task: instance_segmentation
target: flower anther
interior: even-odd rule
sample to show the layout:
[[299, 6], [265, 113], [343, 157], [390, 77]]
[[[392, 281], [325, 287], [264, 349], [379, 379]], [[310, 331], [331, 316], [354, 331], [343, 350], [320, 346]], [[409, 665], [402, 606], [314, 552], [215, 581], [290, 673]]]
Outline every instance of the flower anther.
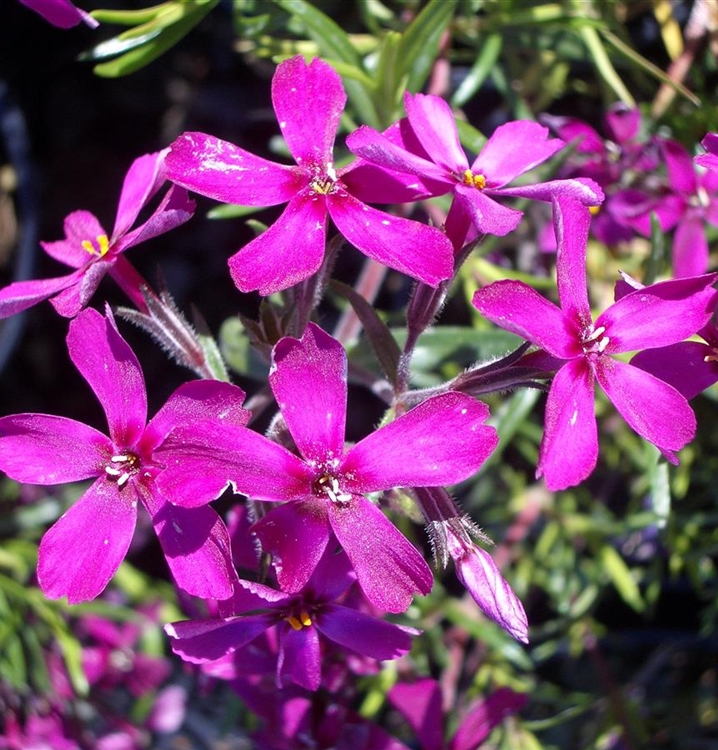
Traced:
[[596, 354], [602, 354], [610, 342], [610, 338], [603, 335], [606, 329], [603, 325], [595, 329], [591, 326], [585, 331], [581, 337], [581, 345], [585, 355]]
[[480, 190], [484, 189], [486, 185], [486, 177], [482, 174], [474, 174], [470, 169], [466, 169], [463, 174], [462, 179], [463, 184], [469, 187], [473, 187]]
[[306, 627], [310, 627], [313, 623], [309, 615], [306, 611], [302, 610], [299, 614], [299, 616], [289, 615], [284, 618], [289, 625], [296, 631], [299, 631]]
[[101, 234], [96, 237], [94, 242], [91, 240], [83, 240], [81, 244], [83, 248], [88, 254], [102, 258], [108, 253], [110, 244], [109, 243], [109, 239], [106, 234]]
[[118, 487], [124, 486], [132, 476], [139, 471], [140, 461], [139, 457], [131, 452], [124, 454], [118, 454], [111, 457], [109, 463], [105, 468], [105, 472], [109, 479], [116, 480]]
[[334, 505], [344, 506], [348, 505], [352, 498], [351, 494], [341, 492], [338, 479], [334, 476], [328, 473], [324, 473], [315, 481], [313, 487], [315, 494], [320, 495], [326, 495]]

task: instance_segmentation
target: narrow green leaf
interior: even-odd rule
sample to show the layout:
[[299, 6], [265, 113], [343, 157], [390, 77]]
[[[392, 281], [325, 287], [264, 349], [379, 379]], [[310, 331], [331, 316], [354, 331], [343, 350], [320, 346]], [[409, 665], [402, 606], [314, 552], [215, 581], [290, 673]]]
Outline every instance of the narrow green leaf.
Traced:
[[644, 603], [638, 586], [634, 580], [628, 567], [623, 559], [615, 549], [608, 545], [603, 545], [599, 552], [599, 559], [601, 564], [623, 600], [635, 611], [640, 612], [644, 610]]
[[458, 4], [458, 0], [430, 0], [403, 33], [399, 54], [400, 73], [396, 76], [400, 79], [407, 75], [407, 88], [412, 92], [418, 92], [426, 80], [437, 57], [440, 39], [449, 23]]
[[156, 6], [135, 10], [124, 10], [102, 9], [93, 10], [90, 15], [96, 20], [102, 24], [108, 24], [130, 26], [135, 26], [147, 23], [155, 19], [158, 15], [176, 4], [175, 2], [167, 2]]
[[661, 460], [661, 455], [659, 450], [651, 444], [646, 442], [645, 448], [649, 463], [648, 475], [650, 490], [650, 500], [651, 506], [657, 517], [657, 526], [662, 529], [666, 526], [671, 509], [671, 492], [668, 466], [666, 462]]
[[207, 218], [214, 220], [235, 218], [247, 216], [264, 209], [263, 207], [251, 206], [245, 206], [229, 204], [223, 204], [214, 207], [207, 212]]
[[604, 80], [620, 99], [628, 106], [635, 107], [635, 101], [615, 69], [607, 53], [596, 28], [592, 26], [585, 25], [580, 28], [580, 34], [584, 41], [597, 69]]
[[329, 286], [337, 293], [348, 300], [362, 324], [375, 354], [384, 373], [392, 385], [396, 386], [396, 377], [401, 351], [395, 339], [386, 324], [381, 319], [372, 305], [351, 287], [333, 279]]
[[496, 64], [503, 47], [503, 36], [499, 33], [491, 33], [484, 40], [480, 52], [468, 73], [455, 92], [451, 99], [452, 107], [457, 108], [461, 107], [473, 97], [481, 87]]

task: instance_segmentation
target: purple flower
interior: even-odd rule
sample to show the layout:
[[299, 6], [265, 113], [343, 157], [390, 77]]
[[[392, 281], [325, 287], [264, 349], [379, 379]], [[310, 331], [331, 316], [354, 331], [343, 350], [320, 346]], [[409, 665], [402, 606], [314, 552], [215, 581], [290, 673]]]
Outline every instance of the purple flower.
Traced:
[[92, 28], [95, 28], [100, 24], [84, 11], [78, 8], [68, 0], [20, 0], [21, 3], [39, 14], [50, 23], [60, 28], [67, 29], [79, 24], [82, 21]]
[[417, 191], [424, 191], [424, 197], [454, 193], [454, 203], [447, 219], [447, 234], [462, 238], [454, 243], [461, 246], [472, 223], [475, 233], [505, 235], [515, 229], [521, 220], [522, 212], [504, 206], [494, 199], [504, 196], [548, 200], [558, 192], [571, 195], [589, 205], [599, 204], [603, 199], [603, 192], [590, 180], [567, 180], [517, 187], [505, 187], [513, 180], [549, 158], [565, 145], [561, 139], [547, 140], [548, 129], [530, 121], [516, 121], [500, 126], [489, 139], [471, 166], [460, 144], [454, 116], [449, 105], [441, 97], [406, 92], [405, 97], [406, 118], [383, 134], [364, 125], [347, 138], [349, 149], [367, 161], [385, 169], [412, 175]]
[[405, 717], [416, 734], [421, 750], [474, 750], [482, 745], [492, 732], [507, 716], [516, 712], [525, 705], [527, 698], [526, 694], [516, 693], [508, 688], [500, 688], [483, 700], [479, 700], [467, 711], [450, 741], [444, 741], [444, 717], [440, 684], [433, 679], [425, 678], [412, 683], [397, 683], [388, 693], [389, 700]]
[[718, 172], [718, 133], [708, 133], [701, 142], [702, 146], [706, 149], [707, 153], [695, 157], [694, 160], [696, 164], [714, 172]]
[[598, 454], [597, 427], [594, 411], [594, 383], [596, 379], [625, 420], [640, 435], [657, 447], [675, 464], [675, 453], [690, 441], [695, 433], [696, 419], [685, 398], [676, 389], [639, 368], [616, 359], [611, 355], [671, 345], [692, 335], [708, 322], [715, 305], [714, 274], [688, 279], [658, 283], [630, 293], [618, 300], [593, 322], [588, 300], [585, 270], [585, 251], [590, 221], [589, 211], [574, 201], [560, 198], [554, 200], [554, 222], [558, 243], [557, 269], [560, 309], [521, 282], [499, 281], [476, 292], [472, 303], [486, 318], [534, 343], [558, 360], [558, 369], [549, 392], [537, 476], [545, 475], [547, 486], [553, 490], [567, 488], [585, 479], [595, 466]]
[[261, 501], [289, 501], [273, 509], [253, 527], [265, 551], [272, 552], [280, 586], [287, 592], [302, 590], [334, 536], [349, 556], [365, 596], [382, 611], [404, 612], [415, 592], [427, 593], [432, 587], [432, 573], [421, 556], [366, 494], [403, 486], [439, 486], [464, 480], [477, 470], [498, 442], [494, 429], [483, 425], [489, 408], [464, 394], [450, 393], [431, 398], [363, 439], [347, 451], [344, 446], [347, 396], [347, 357], [340, 343], [311, 323], [301, 340], [285, 337], [274, 347], [270, 383], [283, 418], [298, 449], [299, 456], [253, 431], [209, 423], [193, 435], [185, 428], [176, 429], [162, 448], [169, 453], [166, 462], [179, 461], [197, 478], [185, 480], [166, 471], [158, 479], [165, 495], [186, 508], [198, 505], [198, 485], [219, 495], [229, 481], [237, 491]]
[[142, 282], [132, 267], [122, 255], [125, 250], [166, 232], [185, 222], [191, 217], [195, 207], [183, 189], [172, 186], [150, 217], [136, 228], [132, 229], [141, 211], [166, 181], [164, 158], [166, 151], [143, 155], [134, 161], [125, 178], [120, 197], [114, 229], [109, 236], [94, 215], [86, 211], [76, 211], [67, 216], [64, 223], [65, 240], [40, 243], [49, 256], [76, 270], [64, 277], [16, 282], [0, 291], [0, 318], [8, 317], [49, 298], [59, 314], [73, 318], [89, 301], [105, 274], [109, 273], [137, 305], [142, 309], [146, 308], [139, 289]]
[[165, 626], [174, 651], [188, 661], [202, 663], [219, 659], [250, 643], [271, 628], [275, 630], [278, 643], [276, 683], [281, 689], [284, 678], [309, 690], [318, 690], [321, 681], [322, 639], [377, 660], [395, 659], [410, 651], [412, 637], [420, 631], [386, 622], [337, 601], [355, 581], [349, 561], [343, 553], [336, 555], [328, 549], [307, 584], [300, 592], [289, 594], [277, 591], [261, 584], [240, 580], [236, 599], [236, 616], [196, 621], [178, 622]]
[[[101, 593], [124, 558], [135, 530], [138, 501], [147, 508], [170, 568], [179, 586], [195, 596], [223, 599], [230, 597], [235, 573], [231, 563], [229, 534], [218, 515], [208, 507], [189, 509], [175, 507], [157, 490], [156, 479], [164, 470], [153, 454], [173, 427], [180, 425], [191, 427], [200, 420], [213, 419], [238, 425], [246, 423], [249, 413], [240, 407], [245, 394], [237, 387], [215, 381], [194, 381], [179, 387], [146, 426], [147, 401], [143, 376], [135, 355], [117, 331], [112, 320], [89, 308], [71, 322], [67, 341], [71, 359], [99, 399], [109, 423], [109, 438], [91, 427], [63, 417], [29, 413], [0, 418], [0, 469], [16, 481], [50, 485], [96, 478], [88, 490], [45, 534], [39, 547], [38, 578], [42, 590], [50, 599], [66, 596], [71, 604], [91, 599]], [[181, 482], [184, 466], [172, 466]]]
[[355, 197], [342, 180], [352, 166], [336, 171], [332, 149], [346, 97], [339, 75], [325, 62], [315, 58], [309, 66], [300, 55], [280, 63], [272, 80], [272, 98], [279, 126], [297, 166], [287, 166], [268, 161], [225, 141], [200, 133], [185, 133], [173, 143], [167, 160], [169, 179], [200, 194], [228, 203], [257, 206], [288, 204], [281, 217], [265, 232], [229, 259], [231, 275], [242, 292], [257, 290], [266, 295], [288, 288], [311, 276], [319, 269], [324, 256], [327, 213], [344, 237], [369, 257], [434, 287], [453, 274], [453, 254], [451, 244], [439, 230], [371, 208]]

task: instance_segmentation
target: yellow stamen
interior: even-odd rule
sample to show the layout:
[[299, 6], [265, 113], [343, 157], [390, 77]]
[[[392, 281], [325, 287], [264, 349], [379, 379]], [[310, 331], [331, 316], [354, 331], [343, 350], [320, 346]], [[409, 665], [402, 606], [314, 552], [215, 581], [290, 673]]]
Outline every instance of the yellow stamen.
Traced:
[[589, 208], [590, 214], [594, 216], [598, 214], [601, 210], [601, 206], [590, 206]]
[[109, 250], [109, 240], [106, 234], [96, 236], [97, 248], [91, 240], [83, 240], [81, 244], [82, 248], [91, 255], [95, 255], [103, 258]]
[[301, 630], [303, 626], [301, 622], [294, 616], [290, 616], [286, 618], [287, 621], [294, 630], [297, 631]]
[[466, 169], [463, 175], [463, 184], [464, 184], [470, 187], [474, 187], [480, 190], [486, 186], [486, 179], [484, 175], [480, 174], [474, 175], [470, 169]]
[[308, 613], [303, 611], [300, 615], [301, 624], [307, 627], [312, 625], [312, 621], [309, 616]]

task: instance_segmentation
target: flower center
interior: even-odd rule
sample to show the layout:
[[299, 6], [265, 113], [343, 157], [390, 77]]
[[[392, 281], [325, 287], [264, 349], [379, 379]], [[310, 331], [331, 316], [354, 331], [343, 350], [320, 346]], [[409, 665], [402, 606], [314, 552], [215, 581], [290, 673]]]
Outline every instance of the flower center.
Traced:
[[595, 329], [592, 324], [582, 333], [580, 341], [584, 355], [599, 355], [603, 353], [610, 342], [610, 338], [604, 335], [606, 329], [603, 325]]
[[337, 175], [332, 163], [328, 163], [324, 171], [319, 170], [310, 183], [310, 189], [314, 192], [323, 195], [327, 195], [333, 191], [337, 179]]
[[118, 487], [124, 486], [132, 476], [139, 471], [140, 463], [140, 459], [136, 454], [129, 453], [115, 455], [111, 457], [109, 463], [105, 466], [105, 471], [108, 478], [117, 482]]
[[704, 358], [704, 362], [707, 363], [714, 362], [718, 362], [718, 348], [714, 347], [710, 347], [710, 351]]
[[328, 497], [330, 501], [336, 505], [345, 506], [349, 504], [352, 498], [351, 494], [342, 492], [339, 484], [339, 480], [334, 476], [328, 473], [323, 473], [313, 484], [313, 491], [318, 496], [324, 496]]
[[310, 627], [313, 623], [307, 611], [301, 610], [297, 615], [293, 614], [284, 616], [285, 621], [296, 631], [298, 631], [306, 627]]
[[90, 255], [98, 257], [104, 257], [109, 250], [109, 240], [106, 234], [96, 236], [94, 243], [92, 240], [83, 240], [81, 244], [83, 249]]
[[470, 169], [466, 169], [463, 174], [462, 179], [463, 184], [470, 187], [473, 187], [480, 190], [484, 189], [486, 185], [486, 177], [482, 174], [474, 174]]

